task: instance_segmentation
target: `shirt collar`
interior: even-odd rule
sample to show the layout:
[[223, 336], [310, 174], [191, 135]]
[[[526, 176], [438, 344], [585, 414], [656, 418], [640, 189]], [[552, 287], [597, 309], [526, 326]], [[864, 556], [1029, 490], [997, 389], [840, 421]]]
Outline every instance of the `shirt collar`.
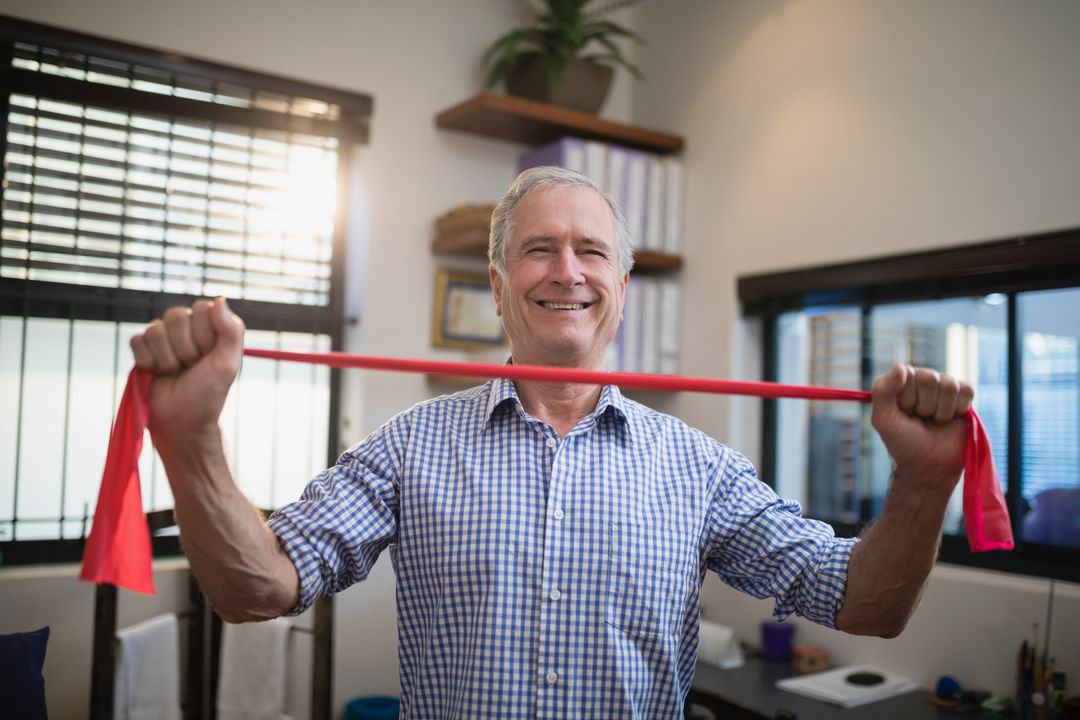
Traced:
[[521, 404], [517, 394], [516, 389], [512, 381], [504, 378], [495, 378], [490, 382], [488, 399], [485, 417], [490, 420], [495, 410], [505, 403], [510, 402], [514, 405], [515, 409], [521, 409]]
[[[589, 416], [599, 419], [606, 413], [610, 413], [614, 420], [624, 428], [629, 438], [633, 439], [631, 427], [626, 409], [626, 401], [617, 386], [607, 385], [602, 387], [600, 396], [595, 409]], [[486, 410], [486, 424], [490, 421], [497, 409], [507, 403], [512, 404], [513, 408], [519, 412], [524, 413], [514, 382], [503, 377], [491, 380]]]

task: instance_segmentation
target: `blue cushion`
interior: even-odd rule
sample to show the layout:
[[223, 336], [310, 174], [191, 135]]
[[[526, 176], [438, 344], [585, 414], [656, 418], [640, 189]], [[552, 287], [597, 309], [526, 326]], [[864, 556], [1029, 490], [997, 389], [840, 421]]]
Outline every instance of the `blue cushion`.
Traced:
[[0, 706], [7, 717], [35, 720], [47, 718], [44, 679], [42, 673], [50, 627], [46, 626], [33, 632], [0, 635]]

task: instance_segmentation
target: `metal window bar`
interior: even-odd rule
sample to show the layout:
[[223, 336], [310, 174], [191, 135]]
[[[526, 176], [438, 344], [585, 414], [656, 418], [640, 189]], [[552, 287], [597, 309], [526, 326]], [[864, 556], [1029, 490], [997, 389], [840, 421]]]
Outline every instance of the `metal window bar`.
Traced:
[[[11, 516], [11, 540], [16, 539], [18, 518], [20, 477], [20, 472], [22, 457], [22, 422], [16, 422], [13, 482]], [[16, 406], [20, 418], [25, 402], [25, 380], [27, 333], [27, 324], [25, 319], [20, 328], [20, 355], [18, 369], [18, 398]]]
[[[68, 451], [67, 442], [70, 432], [72, 363], [74, 348], [74, 331], [75, 325], [74, 321], [69, 321], [64, 385], [65, 389], [64, 411], [62, 425], [62, 436], [64, 441], [62, 446], [59, 509], [60, 518], [59, 529], [59, 538], [64, 540], [66, 498], [68, 481]], [[151, 504], [153, 504], [153, 498], [151, 494]]]
[[1007, 451], [1008, 457], [1005, 494], [1014, 536], [1017, 540], [1023, 537], [1021, 523], [1022, 516], [1023, 460], [1023, 346], [1024, 330], [1019, 314], [1017, 292], [1009, 292], [1007, 296], [1007, 331], [1009, 339], [1007, 347], [1007, 375], [1008, 379], [1007, 402], [1007, 431], [1009, 439]]

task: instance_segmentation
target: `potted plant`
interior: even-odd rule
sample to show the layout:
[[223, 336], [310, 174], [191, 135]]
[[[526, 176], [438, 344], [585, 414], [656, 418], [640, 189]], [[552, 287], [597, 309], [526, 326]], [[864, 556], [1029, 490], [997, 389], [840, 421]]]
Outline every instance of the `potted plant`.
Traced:
[[603, 17], [614, 11], [634, 4], [640, 0], [610, 0], [600, 3], [588, 0], [534, 0], [535, 20], [531, 25], [513, 30], [498, 38], [484, 53], [483, 62], [488, 68], [486, 87], [491, 89], [504, 79], [509, 94], [559, 105], [594, 114], [602, 107], [610, 86], [615, 66], [621, 66], [641, 81], [643, 75], [624, 55], [616, 40], [642, 41], [639, 35]]

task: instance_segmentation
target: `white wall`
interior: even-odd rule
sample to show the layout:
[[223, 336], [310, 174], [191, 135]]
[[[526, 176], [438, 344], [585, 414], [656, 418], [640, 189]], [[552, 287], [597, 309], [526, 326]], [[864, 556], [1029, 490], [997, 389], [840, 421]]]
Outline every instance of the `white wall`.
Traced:
[[[1006, 0], [911, 1], [769, 0], [718, 3], [707, 0], [683, 0], [675, 13], [667, 3], [642, 3], [637, 23], [650, 42], [637, 56], [650, 82], [634, 93], [634, 121], [681, 134], [687, 139], [687, 250], [684, 372], [727, 376], [741, 351], [734, 281], [739, 275], [857, 259], [1080, 225], [1080, 144], [1074, 131], [1080, 116], [1080, 45], [1073, 40], [1080, 25], [1080, 5], [1070, 0], [1040, 0], [1022, 5]], [[741, 437], [742, 430], [708, 397], [684, 402], [682, 416], [723, 437]]]
[[[986, 0], [876, 2], [656, 0], [642, 4], [633, 21], [650, 44], [638, 54], [650, 82], [632, 91], [621, 77], [604, 115], [682, 134], [688, 139], [688, 223], [684, 371], [689, 374], [750, 377], [757, 372], [752, 328], [737, 321], [734, 278], [742, 273], [854, 258], [1080, 224], [1080, 163], [1077, 35], [1080, 7], [1069, 0], [1023, 4]], [[273, 0], [166, 2], [6, 0], [4, 13], [367, 93], [375, 98], [371, 144], [359, 152], [349, 279], [360, 292], [362, 323], [347, 348], [376, 355], [436, 356], [427, 341], [435, 261], [427, 251], [434, 218], [457, 203], [493, 201], [509, 183], [518, 146], [434, 129], [434, 115], [479, 89], [478, 55], [489, 41], [516, 21], [512, 4], [497, 0], [384, 2], [339, 0], [302, 4]], [[928, 665], [910, 669], [930, 652], [945, 658], [977, 634], [982, 644], [966, 658], [997, 668], [997, 653], [1005, 664], [1042, 604], [1037, 585], [999, 584], [992, 574], [939, 570], [908, 636], [891, 644], [867, 645], [870, 657], [921, 677], [937, 671]], [[88, 697], [90, 588], [73, 580], [71, 569], [65, 582], [0, 573], [6, 629], [36, 627], [44, 617], [55, 624], [47, 677], [53, 718], [83, 717], [78, 697]], [[385, 558], [365, 583], [337, 596], [335, 707], [353, 695], [398, 691], [391, 572]], [[351, 375], [346, 395], [346, 438], [356, 438], [432, 391], [419, 377]], [[756, 454], [757, 405], [688, 395], [677, 402], [682, 416], [732, 444]], [[750, 632], [769, 609], [709, 583], [706, 616]], [[1076, 592], [1059, 593], [1060, 626], [1076, 635]], [[857, 651], [832, 634], [827, 643], [854, 659]], [[987, 610], [975, 615], [955, 603], [973, 597]]]
[[[434, 351], [429, 342], [433, 285], [437, 263], [429, 251], [434, 218], [458, 204], [495, 202], [513, 178], [516, 158], [522, 146], [434, 128], [436, 113], [475, 94], [481, 86], [480, 54], [493, 39], [521, 20], [516, 5], [502, 0], [412, 1], [336, 0], [302, 3], [279, 0], [196, 0], [181, 3], [156, 0], [49, 0], [5, 0], [3, 12], [16, 17], [369, 94], [375, 99], [370, 144], [357, 151], [350, 243], [349, 278], [353, 309], [359, 312], [361, 325], [350, 334], [347, 350], [387, 356], [459, 358], [458, 353]], [[91, 587], [74, 580], [74, 568], [68, 568], [62, 581], [0, 571], [5, 629], [28, 629], [56, 617], [46, 666], [51, 718], [84, 717], [89, 689]], [[392, 571], [388, 556], [381, 559], [368, 581], [336, 597], [334, 707], [340, 709], [348, 698], [363, 694], [399, 692]], [[347, 374], [342, 437], [349, 445], [397, 412], [446, 388], [431, 386], [418, 376]], [[628, 120], [629, 90], [627, 79], [618, 77], [604, 112], [611, 118]], [[36, 602], [50, 596], [48, 607]]]
[[[754, 324], [738, 320], [735, 279], [740, 275], [884, 255], [1080, 225], [1080, 83], [1079, 4], [1068, 0], [1017, 3], [1006, 0], [907, 0], [868, 2], [856, 0], [683, 0], [675, 12], [671, 3], [643, 3], [636, 19], [649, 44], [637, 57], [650, 82], [633, 96], [634, 121], [684, 135], [687, 141], [687, 265], [685, 270], [684, 373], [752, 378], [761, 372]], [[829, 646], [839, 660], [869, 660], [931, 684], [943, 671], [1007, 694], [1016, 650], [1033, 622], [1044, 623], [1047, 583], [943, 566], [936, 570], [919, 611], [905, 635], [894, 641], [856, 639], [804, 625], [799, 638]], [[759, 403], [689, 395], [679, 400], [679, 415], [754, 457], [759, 454]], [[757, 642], [757, 623], [769, 615], [771, 605], [738, 595], [712, 578], [705, 591], [706, 618], [735, 626], [746, 639]], [[1053, 627], [1058, 658], [1075, 678], [1080, 670], [1080, 587], [1060, 584]]]
[[[0, 594], [3, 598], [3, 611], [0, 615], [0, 633], [22, 632], [50, 626], [44, 673], [49, 717], [86, 719], [89, 705], [92, 632], [94, 613], [94, 585], [77, 580], [78, 567], [69, 565], [41, 567], [20, 567], [0, 569]], [[117, 628], [127, 627], [164, 612], [177, 611], [187, 607], [187, 573], [177, 569], [185, 564], [182, 559], [156, 562], [153, 574], [156, 594], [152, 596], [120, 592], [117, 603]]]

